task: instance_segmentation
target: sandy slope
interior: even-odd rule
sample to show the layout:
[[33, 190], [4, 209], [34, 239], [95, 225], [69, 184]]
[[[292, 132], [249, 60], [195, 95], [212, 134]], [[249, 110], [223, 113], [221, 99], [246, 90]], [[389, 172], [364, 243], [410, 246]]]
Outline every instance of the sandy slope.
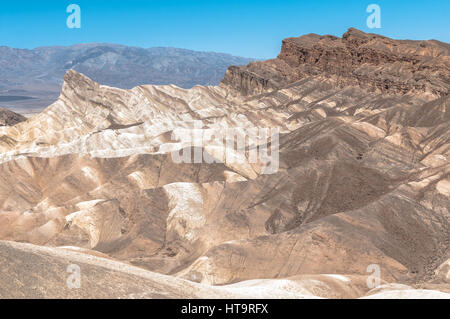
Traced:
[[[356, 297], [364, 292], [362, 278], [333, 275], [311, 276], [300, 277], [283, 280], [256, 280], [233, 285], [216, 287], [202, 284], [198, 284], [182, 279], [155, 273], [109, 259], [93, 255], [62, 248], [52, 248], [20, 243], [1, 241], [0, 246], [0, 270], [2, 274], [0, 278], [0, 298], [270, 298], [314, 298], [318, 295], [325, 297], [343, 298]], [[400, 291], [396, 290], [389, 290], [369, 295], [368, 298], [449, 298], [450, 295], [438, 291], [405, 289]], [[72, 272], [67, 268], [71, 265], [76, 265], [80, 267], [81, 284], [79, 288], [69, 288], [67, 282]]]

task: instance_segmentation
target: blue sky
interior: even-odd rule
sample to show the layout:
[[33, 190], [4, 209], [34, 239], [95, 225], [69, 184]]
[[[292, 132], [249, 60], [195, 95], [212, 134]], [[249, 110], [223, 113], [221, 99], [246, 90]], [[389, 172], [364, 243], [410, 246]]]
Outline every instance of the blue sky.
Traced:
[[[364, 31], [378, 33], [395, 38], [424, 39], [436, 39], [450, 43], [450, 0], [345, 0], [296, 0], [248, 1], [225, 0], [108, 0], [37, 0], [7, 1], [1, 0], [0, 5], [0, 45], [23, 48], [93, 42], [107, 42], [144, 47], [163, 46], [177, 47], [203, 51], [223, 52], [246, 57], [263, 58], [271, 58], [277, 55], [283, 38], [302, 35], [308, 33], [331, 34], [340, 36], [350, 27], [355, 27]], [[66, 7], [73, 3], [81, 6], [82, 29], [69, 29], [66, 25], [67, 16]], [[366, 25], [366, 20], [369, 15], [366, 11], [367, 6], [373, 3], [381, 7], [382, 29], [369, 29]]]

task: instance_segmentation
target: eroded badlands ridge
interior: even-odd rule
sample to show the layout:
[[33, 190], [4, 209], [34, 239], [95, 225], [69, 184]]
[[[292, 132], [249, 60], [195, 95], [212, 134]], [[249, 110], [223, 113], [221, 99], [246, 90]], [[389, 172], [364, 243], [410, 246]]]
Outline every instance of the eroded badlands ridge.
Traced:
[[[192, 296], [190, 287], [199, 287], [207, 294], [212, 285], [236, 284], [240, 291], [256, 293], [247, 285], [286, 290], [301, 277], [301, 289], [296, 286], [299, 298], [304, 293], [324, 297], [361, 297], [370, 292], [366, 282], [368, 265], [379, 265], [383, 282], [405, 284], [414, 287], [449, 292], [448, 266], [450, 238], [450, 139], [448, 45], [434, 41], [418, 42], [392, 40], [351, 29], [342, 39], [312, 35], [284, 41], [282, 51], [278, 59], [229, 70], [220, 86], [183, 89], [173, 86], [140, 86], [127, 91], [101, 85], [74, 71], [68, 71], [59, 100], [35, 117], [11, 127], [0, 127], [0, 239], [50, 247], [62, 268], [59, 246], [79, 247], [81, 254], [96, 254], [129, 264], [174, 277], [181, 290], [172, 296]], [[241, 161], [231, 161], [223, 157], [225, 146], [213, 136], [196, 146], [213, 158], [223, 160], [217, 163], [176, 163], [170, 154], [192, 147], [178, 139], [180, 128], [193, 128], [193, 122], [203, 131], [262, 127], [280, 128], [279, 169], [272, 174], [262, 174], [267, 163], [249, 161], [248, 152], [239, 153], [226, 149]], [[0, 250], [10, 259], [31, 249], [4, 243]], [[43, 296], [72, 296], [52, 281]], [[0, 265], [13, 278], [21, 278], [15, 262]], [[17, 287], [19, 296], [32, 296], [32, 291]], [[326, 291], [308, 286], [315, 279]], [[340, 283], [329, 283], [326, 275], [333, 275]], [[37, 283], [45, 287], [47, 281], [41, 276]], [[252, 140], [249, 148], [257, 146], [260, 140]], [[91, 296], [105, 296], [93, 290]], [[32, 253], [40, 255], [38, 246]]]

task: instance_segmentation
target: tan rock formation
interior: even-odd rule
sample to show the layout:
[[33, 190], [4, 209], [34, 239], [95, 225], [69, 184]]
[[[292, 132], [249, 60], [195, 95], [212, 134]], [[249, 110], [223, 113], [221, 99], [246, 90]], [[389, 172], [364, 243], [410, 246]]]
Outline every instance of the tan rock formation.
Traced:
[[[187, 90], [172, 86], [140, 86], [127, 91], [101, 85], [74, 71], [67, 72], [60, 98], [40, 114], [12, 127], [0, 127], [0, 240], [25, 242], [44, 247], [0, 243], [0, 253], [12, 256], [20, 251], [24, 258], [40, 258], [41, 254], [52, 255], [50, 262], [61, 263], [61, 245], [76, 251], [78, 258], [98, 254], [123, 268], [111, 285], [124, 285], [123, 293], [93, 289], [79, 295], [63, 292], [61, 296], [132, 297], [131, 290], [137, 290], [135, 297], [182, 297], [223, 296], [270, 297], [271, 290], [281, 297], [357, 298], [369, 293], [370, 297], [447, 296], [448, 288], [443, 264], [450, 256], [450, 174], [449, 45], [435, 41], [397, 41], [351, 29], [341, 38], [313, 35], [284, 40], [282, 51], [277, 59], [229, 69], [221, 85], [216, 87], [197, 87]], [[268, 162], [251, 160], [250, 151], [264, 143], [259, 139], [250, 137], [243, 153], [239, 153], [213, 134], [206, 139], [195, 137], [193, 145], [184, 141], [185, 130], [195, 128], [202, 134], [233, 129], [239, 132], [259, 127], [280, 129], [277, 170], [264, 175]], [[161, 285], [157, 292], [145, 293], [147, 282], [137, 287], [124, 277], [137, 270], [130, 265], [138, 266], [151, 280], [150, 286], [167, 277], [176, 287]], [[218, 162], [177, 163], [172, 153], [199, 149], [204, 158], [223, 160]], [[366, 283], [371, 265], [379, 266], [381, 280], [388, 288], [371, 292]], [[54, 296], [58, 283], [42, 275], [40, 285], [49, 285], [41, 296]], [[2, 265], [13, 278], [21, 277], [14, 260]], [[22, 289], [12, 296], [37, 296], [31, 291]], [[103, 271], [95, 266], [95, 275], [96, 281]], [[223, 291], [210, 285], [226, 285]]]

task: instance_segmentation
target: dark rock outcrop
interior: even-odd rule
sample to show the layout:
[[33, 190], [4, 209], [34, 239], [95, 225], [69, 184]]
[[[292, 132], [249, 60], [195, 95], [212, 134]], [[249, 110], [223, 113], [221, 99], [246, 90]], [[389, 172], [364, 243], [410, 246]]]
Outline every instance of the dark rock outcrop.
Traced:
[[283, 39], [281, 51], [277, 59], [253, 63], [246, 66], [229, 68], [222, 83], [233, 88], [246, 95], [260, 94], [263, 90], [271, 90], [310, 76], [314, 76], [329, 80], [341, 87], [352, 85], [357, 85], [370, 91], [375, 91], [389, 94], [428, 93], [438, 97], [448, 95], [448, 86], [450, 82], [450, 48], [449, 44], [433, 40], [427, 41], [395, 40], [375, 34], [367, 34], [361, 31], [351, 28], [340, 38], [328, 35], [323, 36], [311, 34], [296, 38]]

